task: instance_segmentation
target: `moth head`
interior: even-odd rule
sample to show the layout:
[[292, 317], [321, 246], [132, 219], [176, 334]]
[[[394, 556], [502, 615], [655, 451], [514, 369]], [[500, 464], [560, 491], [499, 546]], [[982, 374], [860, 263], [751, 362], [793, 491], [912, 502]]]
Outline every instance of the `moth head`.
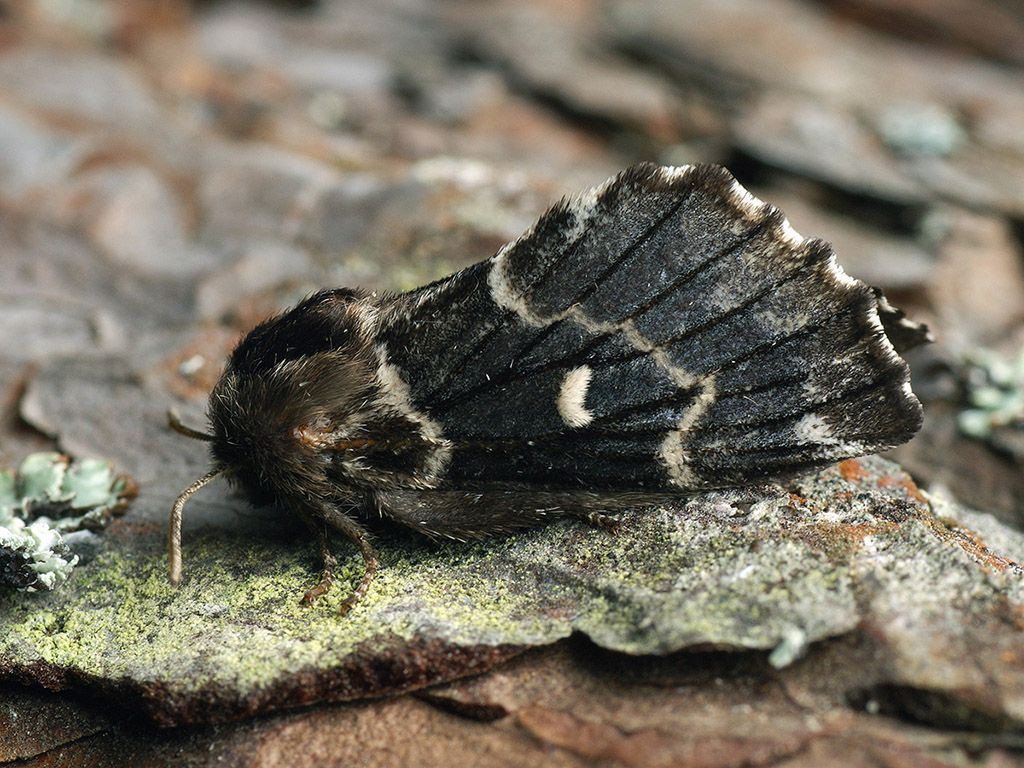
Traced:
[[317, 454], [324, 446], [316, 439], [318, 435], [343, 439], [358, 437], [367, 403], [375, 401], [377, 366], [368, 329], [375, 299], [359, 291], [340, 289], [317, 293], [287, 312], [264, 321], [247, 333], [231, 353], [221, 376], [210, 395], [207, 409], [213, 465], [223, 467], [226, 477], [253, 503], [259, 505], [308, 495], [326, 457]]
[[256, 504], [330, 492], [323, 468], [331, 459], [323, 452], [329, 437], [350, 448], [366, 442], [361, 434], [367, 403], [374, 402], [376, 365], [366, 327], [374, 311], [374, 295], [352, 289], [335, 289], [316, 293], [292, 309], [259, 324], [243, 337], [231, 354], [223, 374], [210, 395], [207, 411], [211, 432], [203, 432], [184, 426], [173, 412], [168, 416], [171, 428], [186, 436], [210, 442], [213, 468], [187, 488], [177, 499], [171, 513], [169, 537], [170, 580], [176, 584], [181, 574], [180, 542], [182, 510], [189, 498], [216, 477], [223, 475]]

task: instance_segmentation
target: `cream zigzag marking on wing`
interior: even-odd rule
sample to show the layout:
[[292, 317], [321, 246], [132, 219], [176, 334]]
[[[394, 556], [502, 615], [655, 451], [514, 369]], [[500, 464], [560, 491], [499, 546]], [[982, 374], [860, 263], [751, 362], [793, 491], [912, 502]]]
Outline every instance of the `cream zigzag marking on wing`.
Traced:
[[[734, 180], [728, 192], [729, 202], [745, 214], [754, 217], [762, 216], [764, 210], [771, 207], [751, 193]], [[869, 311], [868, 321], [872, 328], [874, 337], [878, 339], [889, 362], [899, 364], [902, 360], [885, 333], [879, 314], [877, 305], [873, 305]], [[837, 287], [848, 290], [856, 290], [864, 286], [862, 282], [848, 275], [836, 259], [836, 255], [832, 253], [828, 261], [829, 272]], [[779, 229], [780, 239], [794, 249], [801, 249], [808, 241], [794, 229], [788, 220], [784, 218]]]
[[[421, 439], [432, 447], [412, 483], [425, 489], [435, 486], [442, 476], [449, 462], [453, 448], [451, 442], [445, 438], [440, 425], [414, 407], [411, 392], [398, 367], [390, 362], [384, 344], [370, 344], [378, 335], [380, 327], [386, 319], [388, 304], [382, 304], [381, 299], [375, 292], [360, 299], [352, 315], [356, 336], [368, 344], [368, 352], [377, 363], [374, 378], [378, 386], [376, 405], [383, 410], [397, 413], [419, 427]], [[335, 426], [334, 433], [339, 439], [358, 433], [366, 419], [364, 409], [355, 409], [350, 418], [343, 423]], [[365, 472], [366, 468], [358, 458], [341, 462], [351, 465], [351, 469]]]
[[[544, 218], [542, 217], [515, 240], [505, 244], [491, 259], [493, 266], [489, 274], [488, 281], [494, 300], [501, 306], [513, 311], [526, 322], [536, 326], [548, 325], [547, 321], [538, 321], [526, 305], [524, 300], [512, 287], [504, 277], [496, 274], [498, 266], [516, 246], [528, 240], [535, 235], [537, 224]], [[565, 249], [571, 248], [583, 235], [591, 224], [591, 218], [602, 195], [619, 180], [619, 175], [610, 178], [601, 184], [566, 198], [551, 211], [562, 205], [575, 216], [569, 229], [563, 235]], [[662, 167], [657, 170], [666, 182], [673, 182], [683, 178], [695, 170], [693, 165], [673, 167]]]
[[[826, 419], [818, 413], [809, 412], [793, 427], [794, 438], [799, 443], [829, 446], [831, 455], [848, 456], [861, 455], [878, 450], [878, 446], [863, 441], [838, 439]], [[872, 331], [870, 335], [881, 348], [886, 360], [886, 364], [903, 367], [906, 373], [900, 388], [903, 398], [908, 401], [916, 400], [909, 378], [909, 370], [888, 337], [881, 321], [880, 311], [892, 311], [892, 305], [882, 295], [870, 303], [867, 319]], [[730, 201], [747, 215], [756, 216], [759, 211], [770, 207], [734, 181], [729, 191]], [[847, 274], [832, 252], [827, 262], [828, 272], [834, 282], [836, 290], [866, 290], [866, 285]], [[802, 249], [808, 241], [793, 229], [788, 219], [783, 219], [779, 232], [782, 240], [795, 249]], [[809, 400], [819, 399], [822, 394], [816, 383], [810, 378], [803, 386]], [[917, 326], [903, 318], [899, 324], [912, 328]]]
[[[631, 319], [617, 323], [597, 321], [587, 316], [579, 305], [572, 305], [564, 311], [548, 317], [542, 317], [531, 310], [522, 294], [514, 288], [504, 273], [504, 262], [514, 247], [530, 237], [534, 232], [533, 228], [515, 241], [508, 243], [493, 257], [488, 282], [493, 300], [500, 306], [513, 312], [525, 322], [535, 327], [545, 327], [567, 317], [592, 334], [619, 334], [638, 350], [647, 353], [664, 370], [680, 389], [699, 389], [699, 393], [673, 430], [669, 431], [659, 450], [659, 456], [667, 468], [671, 482], [684, 489], [694, 486], [697, 479], [689, 464], [689, 457], [684, 448], [684, 436], [699, 420], [715, 400], [714, 375], [697, 377], [671, 362], [666, 352], [641, 334]], [[584, 193], [568, 204], [575, 214], [574, 226], [566, 235], [573, 242], [585, 233], [589, 218], [601, 193], [617, 180], [613, 177], [600, 186]], [[661, 168], [660, 173], [665, 182], [682, 181], [692, 170], [692, 166]]]
[[597, 335], [621, 335], [636, 349], [649, 355], [668, 375], [680, 389], [699, 389], [699, 393], [673, 430], [669, 431], [659, 450], [659, 455], [668, 470], [670, 481], [681, 488], [693, 488], [697, 479], [689, 465], [689, 457], [684, 448], [684, 435], [695, 425], [715, 399], [714, 375], [695, 376], [670, 361], [667, 352], [642, 335], [636, 328], [632, 318], [618, 323], [596, 321], [587, 316], [580, 305], [574, 304], [564, 311], [548, 317], [539, 316], [530, 310], [524, 298], [514, 290], [502, 272], [506, 248], [496, 255], [488, 277], [493, 299], [501, 306], [516, 313], [527, 324], [537, 327], [545, 327], [563, 319], [570, 319], [588, 332]]
[[[563, 206], [575, 216], [573, 222], [563, 235], [565, 249], [571, 248], [586, 231], [589, 225], [598, 201], [603, 193], [616, 181], [617, 177], [611, 177], [598, 186], [588, 189], [564, 199], [561, 203], [551, 210]], [[491, 260], [496, 263], [504, 259], [515, 246], [534, 236], [537, 224], [544, 218], [540, 218], [527, 230], [515, 240], [505, 244]], [[532, 314], [523, 306], [523, 313], [514, 308], [515, 299], [511, 287], [506, 284], [501, 287], [507, 292], [503, 299], [494, 298], [500, 306], [512, 309], [525, 320]], [[495, 282], [489, 279], [492, 295], [496, 289]]]
[[450, 460], [453, 447], [451, 442], [444, 437], [442, 426], [414, 407], [409, 387], [402, 377], [399, 369], [389, 362], [384, 344], [377, 344], [372, 347], [378, 362], [375, 378], [380, 387], [379, 403], [397, 412], [419, 427], [421, 439], [432, 446], [420, 470], [420, 475], [413, 480], [418, 487], [428, 488], [435, 486], [442, 476]]
[[[689, 457], [685, 449], [686, 437], [715, 400], [714, 375], [696, 376], [673, 364], [665, 351], [640, 334], [631, 320], [618, 323], [598, 322], [587, 316], [577, 304], [560, 313], [547, 317], [536, 314], [528, 306], [526, 297], [516, 290], [504, 273], [504, 263], [510, 250], [534, 233], [532, 229], [519, 239], [506, 245], [495, 255], [488, 279], [493, 299], [500, 306], [512, 311], [525, 322], [536, 327], [544, 327], [565, 318], [569, 318], [591, 333], [620, 334], [636, 349], [648, 353], [681, 389], [699, 389], [699, 393], [675, 428], [668, 433], [659, 451], [660, 457], [668, 468], [671, 482], [684, 488], [692, 485], [697, 478], [689, 467]], [[734, 180], [725, 194], [725, 201], [738, 213], [736, 227], [746, 227], [744, 220], [760, 220], [772, 209]], [[600, 187], [586, 192], [567, 205], [576, 214], [572, 229], [566, 234], [573, 242], [584, 234], [599, 196], [616, 178], [612, 178]], [[884, 333], [877, 307], [873, 305], [869, 310], [868, 320], [889, 361], [897, 364], [901, 359]], [[827, 267], [837, 290], [860, 290], [863, 284], [845, 273], [832, 254]], [[793, 228], [786, 218], [777, 227], [777, 235], [781, 243], [799, 253], [809, 242]], [[830, 444], [831, 430], [816, 424], [804, 423], [795, 430], [798, 438], [813, 439], [826, 445]], [[659, 169], [663, 181], [684, 183], [692, 170], [690, 166]], [[902, 387], [910, 398], [909, 383]]]
[[[416, 487], [429, 488], [436, 486], [449, 463], [453, 449], [451, 442], [445, 438], [441, 425], [414, 407], [410, 389], [397, 366], [390, 363], [385, 345], [370, 343], [378, 336], [380, 327], [387, 318], [387, 304], [382, 305], [379, 295], [369, 293], [350, 308], [350, 319], [353, 323], [355, 335], [365, 344], [366, 365], [375, 364], [374, 378], [377, 388], [374, 405], [381, 411], [399, 414], [419, 428], [419, 438], [431, 448], [415, 476], [409, 479]], [[312, 447], [326, 447], [352, 438], [363, 430], [373, 409], [355, 408], [343, 421], [330, 423], [325, 419], [301, 427], [294, 435]], [[309, 365], [310, 358], [283, 361], [270, 373], [270, 378], [286, 374], [301, 381], [304, 369]], [[360, 457], [350, 458], [339, 456], [338, 461], [351, 472], [364, 474], [370, 471]], [[315, 356], [321, 358], [325, 355], [336, 359], [336, 364], [341, 367], [348, 362], [350, 353], [342, 354], [335, 351]]]
[[614, 181], [614, 177], [596, 187], [592, 188], [572, 197], [565, 201], [566, 209], [572, 211], [575, 217], [572, 226], [564, 235], [569, 246], [575, 243], [586, 231], [589, 220], [592, 215], [601, 196]]

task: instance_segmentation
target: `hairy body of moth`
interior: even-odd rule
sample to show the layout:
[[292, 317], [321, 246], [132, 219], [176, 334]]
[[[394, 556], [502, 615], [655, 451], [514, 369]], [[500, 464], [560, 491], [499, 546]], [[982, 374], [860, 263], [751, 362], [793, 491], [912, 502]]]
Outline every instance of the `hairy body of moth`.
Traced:
[[171, 581], [180, 579], [180, 523], [183, 504], [202, 485], [222, 473], [256, 502], [271, 502], [305, 520], [321, 545], [322, 579], [304, 597], [311, 602], [331, 587], [335, 563], [326, 531], [337, 531], [360, 546], [368, 570], [341, 610], [355, 605], [369, 586], [378, 562], [358, 517], [377, 514], [429, 535], [462, 539], [511, 530], [556, 515], [576, 515], [613, 526], [605, 513], [679, 494], [770, 482], [905, 442], [920, 428], [921, 406], [909, 388], [909, 370], [897, 351], [926, 341], [928, 333], [886, 302], [881, 293], [844, 274], [827, 243], [798, 236], [779, 211], [748, 194], [725, 170], [711, 165], [670, 168], [639, 164], [574, 201], [564, 201], [547, 212], [532, 229], [491, 258], [429, 286], [399, 296], [344, 289], [320, 292], [288, 312], [257, 326], [234, 350], [208, 404], [211, 434], [181, 431], [211, 441], [213, 470], [180, 495], [171, 518]]

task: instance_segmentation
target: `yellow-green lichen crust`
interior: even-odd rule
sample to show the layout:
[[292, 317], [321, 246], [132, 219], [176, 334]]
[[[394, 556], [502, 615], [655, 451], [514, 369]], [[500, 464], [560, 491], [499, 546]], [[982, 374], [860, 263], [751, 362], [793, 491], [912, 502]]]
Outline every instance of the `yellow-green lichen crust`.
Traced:
[[0, 598], [0, 659], [6, 671], [57, 685], [80, 681], [141, 697], [152, 715], [171, 723], [192, 717], [202, 703], [236, 714], [328, 698], [348, 698], [441, 681], [507, 657], [509, 650], [546, 644], [580, 631], [604, 648], [634, 654], [668, 653], [691, 647], [777, 650], [772, 659], [790, 664], [807, 644], [849, 631], [862, 621], [868, 597], [921, 610], [923, 619], [940, 621], [944, 598], [918, 594], [926, 583], [953, 583], [978, 606], [1022, 593], [1006, 586], [1021, 579], [1022, 535], [1003, 530], [1000, 541], [1007, 551], [998, 557], [956, 526], [936, 517], [927, 499], [893, 466], [873, 458], [759, 495], [736, 492], [684, 499], [669, 507], [630, 510], [623, 517], [619, 536], [568, 519], [508, 537], [467, 544], [435, 543], [403, 535], [378, 541], [382, 566], [365, 599], [343, 618], [337, 614], [341, 601], [363, 573], [360, 557], [338, 542], [342, 563], [334, 590], [312, 608], [298, 600], [316, 577], [312, 542], [212, 532], [190, 534], [185, 547], [186, 577], [176, 590], [169, 586], [161, 536], [131, 538], [79, 569], [61, 593], [8, 594]]

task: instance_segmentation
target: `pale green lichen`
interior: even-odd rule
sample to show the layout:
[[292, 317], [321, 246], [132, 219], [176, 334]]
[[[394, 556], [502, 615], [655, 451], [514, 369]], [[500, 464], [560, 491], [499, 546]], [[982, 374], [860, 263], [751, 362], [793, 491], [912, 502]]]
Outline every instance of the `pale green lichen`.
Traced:
[[799, 627], [793, 626], [784, 630], [780, 641], [768, 656], [769, 663], [776, 669], [781, 669], [790, 665], [805, 655], [808, 645], [807, 633]]
[[948, 157], [964, 144], [968, 136], [954, 114], [944, 107], [933, 103], [915, 103], [901, 102], [887, 105], [877, 115], [876, 128], [883, 141], [899, 156], [910, 158]]
[[31, 591], [54, 589], [65, 582], [80, 558], [69, 549], [63, 534], [81, 531], [95, 531], [106, 525], [112, 515], [122, 510], [133, 489], [127, 477], [114, 477], [110, 462], [94, 459], [84, 459], [73, 463], [66, 457], [56, 452], [42, 452], [26, 456], [17, 472], [7, 468], [0, 469], [0, 586]]
[[1024, 346], [1013, 359], [1008, 359], [990, 350], [978, 348], [965, 357], [965, 381], [966, 395], [971, 407], [963, 410], [958, 417], [958, 423], [962, 432], [978, 439], [999, 444], [1006, 444], [998, 439], [1000, 431], [1024, 432]]

